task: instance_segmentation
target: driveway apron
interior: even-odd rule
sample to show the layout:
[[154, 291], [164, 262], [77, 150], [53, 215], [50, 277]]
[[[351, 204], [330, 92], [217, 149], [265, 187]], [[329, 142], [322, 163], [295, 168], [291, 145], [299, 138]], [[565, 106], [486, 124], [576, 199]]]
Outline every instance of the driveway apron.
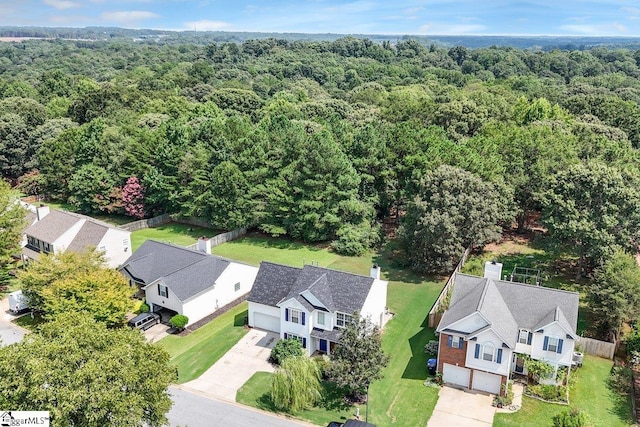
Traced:
[[427, 427], [488, 427], [492, 426], [496, 408], [492, 406], [493, 396], [485, 394], [466, 391], [446, 386], [440, 389], [438, 400], [432, 415], [428, 422]]
[[252, 329], [217, 362], [197, 379], [183, 384], [183, 389], [190, 389], [208, 394], [223, 399], [235, 402], [238, 389], [254, 374], [260, 371], [273, 372], [274, 368], [268, 361], [271, 350], [279, 338], [278, 334], [256, 329]]

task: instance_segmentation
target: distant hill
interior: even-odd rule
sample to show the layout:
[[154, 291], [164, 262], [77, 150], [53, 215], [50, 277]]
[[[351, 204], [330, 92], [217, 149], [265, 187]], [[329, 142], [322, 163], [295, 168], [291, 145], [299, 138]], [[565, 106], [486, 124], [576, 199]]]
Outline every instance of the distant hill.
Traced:
[[560, 49], [567, 50], [583, 50], [598, 47], [640, 49], [640, 37], [559, 36], [520, 36], [498, 35], [485, 36], [463, 35], [456, 36], [446, 35], [388, 35], [366, 34], [335, 34], [275, 33], [208, 31], [173, 31], [146, 29], [139, 30], [109, 27], [63, 28], [49, 27], [0, 27], [0, 40], [5, 41], [24, 41], [30, 38], [47, 39], [66, 39], [104, 41], [128, 39], [144, 43], [160, 43], [165, 44], [184, 43], [207, 44], [218, 42], [235, 42], [240, 43], [252, 39], [276, 38], [291, 41], [301, 40], [308, 41], [333, 41], [348, 36], [371, 40], [380, 43], [387, 41], [392, 43], [403, 40], [414, 39], [427, 46], [433, 44], [446, 47], [463, 46], [470, 48], [478, 48], [494, 46], [544, 50]]

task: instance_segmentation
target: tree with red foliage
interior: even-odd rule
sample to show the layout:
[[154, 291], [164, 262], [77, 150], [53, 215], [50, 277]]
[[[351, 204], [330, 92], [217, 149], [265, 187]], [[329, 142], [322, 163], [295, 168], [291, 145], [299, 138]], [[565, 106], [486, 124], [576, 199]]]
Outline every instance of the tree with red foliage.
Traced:
[[122, 190], [122, 197], [125, 213], [130, 216], [138, 218], [142, 218], [146, 215], [144, 203], [143, 204], [144, 196], [144, 188], [136, 176], [131, 176], [127, 181]]

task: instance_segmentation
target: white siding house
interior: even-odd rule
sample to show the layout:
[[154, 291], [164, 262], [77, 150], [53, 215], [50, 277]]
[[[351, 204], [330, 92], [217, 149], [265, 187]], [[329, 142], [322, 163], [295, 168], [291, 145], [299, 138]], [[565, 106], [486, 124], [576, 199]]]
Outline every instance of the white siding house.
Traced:
[[130, 232], [84, 215], [58, 210], [50, 210], [48, 206], [41, 206], [34, 209], [36, 214], [35, 222], [24, 231], [26, 237], [23, 249], [23, 256], [28, 259], [37, 259], [41, 253], [60, 253], [66, 251], [81, 252], [91, 247], [104, 252], [106, 262], [109, 267], [115, 268], [122, 264], [131, 254], [131, 245]]
[[378, 266], [372, 269], [372, 277], [358, 275], [307, 265], [302, 268], [290, 267], [267, 262], [262, 262], [252, 290], [248, 298], [249, 306], [249, 325], [255, 327], [279, 333], [282, 339], [295, 338], [300, 340], [308, 355], [316, 352], [329, 353], [338, 341], [341, 330], [356, 313], [367, 318], [380, 327], [384, 326], [386, 307], [387, 282], [380, 279]]
[[[255, 267], [232, 261], [206, 253], [152, 240], [148, 240], [124, 263], [120, 270], [129, 280], [132, 286], [140, 286], [152, 311], [167, 314], [162, 317], [165, 321], [174, 314], [182, 314], [188, 317], [189, 324], [193, 324], [245, 295], [251, 290], [258, 271]], [[203, 243], [200, 248], [206, 247]]]
[[[483, 278], [456, 273], [449, 306], [444, 313], [436, 331], [440, 335], [438, 354], [438, 370], [443, 373], [443, 382], [497, 394], [504, 393], [504, 385], [513, 372], [525, 374], [524, 356], [547, 362], [555, 368], [571, 366], [577, 337], [576, 332], [579, 297], [577, 293], [513, 282], [499, 281], [500, 273], [496, 263], [491, 263]], [[554, 382], [554, 376], [547, 381]]]

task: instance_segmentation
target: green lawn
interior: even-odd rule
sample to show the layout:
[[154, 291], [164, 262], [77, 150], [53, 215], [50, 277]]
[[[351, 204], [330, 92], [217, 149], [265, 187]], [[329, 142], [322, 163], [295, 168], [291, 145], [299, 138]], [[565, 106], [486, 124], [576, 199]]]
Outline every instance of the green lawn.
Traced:
[[[570, 392], [570, 406], [578, 408], [586, 413], [591, 424], [595, 427], [623, 427], [632, 425], [631, 401], [629, 397], [621, 395], [608, 387], [607, 382], [612, 365], [612, 361], [591, 356], [585, 355], [583, 367], [573, 372], [575, 383]], [[567, 406], [544, 403], [538, 400], [524, 397], [522, 409], [514, 414], [496, 414], [494, 421], [494, 426], [499, 427], [519, 426], [518, 427], [550, 426], [554, 415], [568, 409]]]
[[183, 383], [197, 378], [216, 362], [248, 332], [244, 327], [244, 321], [247, 315], [247, 303], [245, 302], [218, 317], [199, 329], [183, 337], [170, 335], [160, 340], [157, 344], [169, 352], [172, 363], [178, 367], [179, 383]]
[[[91, 213], [91, 217], [108, 223], [114, 225], [120, 225], [135, 221], [137, 219], [123, 215], [92, 214]], [[67, 203], [59, 202], [52, 202], [50, 201], [45, 203], [52, 209], [65, 210], [72, 212], [76, 212], [77, 211], [74, 206]]]
[[[213, 248], [215, 254], [257, 265], [262, 260], [302, 267], [303, 262], [317, 261], [321, 266], [368, 275], [370, 266], [375, 262], [381, 266], [383, 279], [390, 280], [387, 303], [391, 311], [398, 314], [387, 324], [383, 337], [384, 350], [390, 355], [390, 362], [384, 371], [384, 378], [372, 384], [370, 390], [369, 420], [375, 424], [380, 425], [414, 426], [426, 425], [435, 405], [438, 390], [423, 385], [427, 375], [426, 368], [427, 357], [424, 353], [424, 345], [434, 337], [432, 329], [427, 328], [427, 313], [442, 288], [442, 282], [430, 281], [415, 275], [408, 270], [393, 268], [385, 257], [372, 253], [359, 257], [343, 257], [320, 247], [310, 247], [280, 239], [270, 239], [258, 236], [250, 236]], [[268, 398], [270, 376], [259, 374], [250, 379], [238, 394], [238, 401], [245, 404], [267, 410], [274, 410]], [[326, 405], [293, 415], [320, 425], [326, 425], [329, 421], [352, 416], [355, 412], [355, 407], [345, 409], [332, 403], [335, 399], [330, 399]], [[361, 415], [366, 410], [362, 406]]]
[[197, 242], [198, 237], [203, 236], [212, 237], [218, 233], [218, 231], [210, 229], [172, 222], [156, 227], [144, 229], [132, 232], [131, 237], [133, 252], [146, 240], [151, 239], [171, 243], [182, 246], [187, 246]]

